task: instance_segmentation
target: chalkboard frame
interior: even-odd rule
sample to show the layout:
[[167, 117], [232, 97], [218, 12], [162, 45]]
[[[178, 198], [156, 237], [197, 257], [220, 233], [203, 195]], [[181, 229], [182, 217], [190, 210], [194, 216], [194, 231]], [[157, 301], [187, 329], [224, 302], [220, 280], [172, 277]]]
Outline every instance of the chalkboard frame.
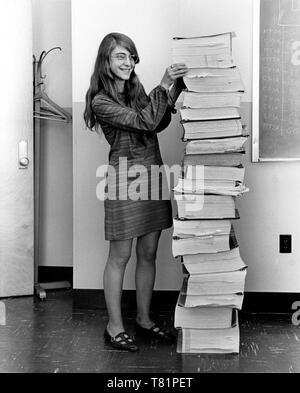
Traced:
[[300, 155], [297, 157], [282, 158], [280, 157], [260, 157], [260, 151], [259, 147], [260, 139], [259, 118], [260, 104], [260, 28], [261, 24], [260, 15], [261, 0], [253, 0], [253, 63], [252, 86], [252, 162], [273, 162], [284, 161], [284, 162], [291, 161], [300, 161]]

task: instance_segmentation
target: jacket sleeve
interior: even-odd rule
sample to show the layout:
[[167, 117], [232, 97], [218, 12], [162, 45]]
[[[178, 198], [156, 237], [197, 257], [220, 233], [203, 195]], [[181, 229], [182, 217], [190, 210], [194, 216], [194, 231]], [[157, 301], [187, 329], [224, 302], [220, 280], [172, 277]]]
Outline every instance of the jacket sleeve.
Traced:
[[176, 113], [177, 111], [175, 108], [175, 103], [178, 97], [184, 88], [186, 88], [182, 78], [181, 79], [177, 81], [178, 82], [174, 84], [172, 88], [168, 93], [169, 106], [168, 107], [162, 120], [158, 126], [156, 130], [157, 133], [162, 131], [167, 128], [171, 121], [171, 119], [172, 113]]
[[171, 122], [172, 110], [170, 107], [168, 107], [161, 121], [157, 127], [155, 131], [158, 133], [166, 129], [170, 123]]
[[168, 105], [168, 96], [167, 92], [163, 87], [159, 85], [152, 90], [149, 95], [149, 99], [148, 103], [141, 111], [137, 111], [129, 107], [123, 106], [104, 94], [100, 94], [95, 97], [92, 103], [92, 107], [96, 117], [101, 125], [103, 123], [108, 124], [123, 130], [135, 132], [155, 132], [165, 115]]

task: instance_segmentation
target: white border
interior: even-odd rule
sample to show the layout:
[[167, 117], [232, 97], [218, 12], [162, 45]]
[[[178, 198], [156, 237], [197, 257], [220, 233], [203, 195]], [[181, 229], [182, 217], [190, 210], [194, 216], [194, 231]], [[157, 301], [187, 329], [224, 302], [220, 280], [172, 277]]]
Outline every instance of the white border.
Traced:
[[252, 92], [252, 162], [259, 162], [259, 98], [259, 84], [260, 66], [259, 62], [260, 58], [260, 0], [253, 0], [253, 72], [252, 81], [253, 85]]

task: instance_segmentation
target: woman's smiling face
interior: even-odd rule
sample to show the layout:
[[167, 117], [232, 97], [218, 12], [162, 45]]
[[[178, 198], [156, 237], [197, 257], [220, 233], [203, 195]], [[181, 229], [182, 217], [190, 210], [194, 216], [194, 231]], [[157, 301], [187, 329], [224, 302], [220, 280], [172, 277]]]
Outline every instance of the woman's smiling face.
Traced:
[[134, 56], [125, 48], [121, 46], [117, 45], [112, 52], [110, 56], [110, 67], [112, 72], [117, 79], [124, 81], [129, 80], [132, 71], [133, 71], [135, 64]]

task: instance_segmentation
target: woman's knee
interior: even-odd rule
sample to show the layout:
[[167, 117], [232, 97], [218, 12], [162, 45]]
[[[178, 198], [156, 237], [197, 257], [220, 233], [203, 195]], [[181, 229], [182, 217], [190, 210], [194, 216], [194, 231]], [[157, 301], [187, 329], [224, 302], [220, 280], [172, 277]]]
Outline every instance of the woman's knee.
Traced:
[[107, 264], [114, 266], [112, 267], [122, 268], [126, 267], [127, 264], [131, 256], [131, 251], [132, 241], [131, 239], [127, 241], [111, 241], [110, 244], [109, 256], [108, 259]]
[[144, 261], [153, 263], [156, 259], [159, 237], [160, 237], [161, 231], [156, 231], [140, 237], [138, 238], [136, 246], [137, 261]]
[[121, 269], [125, 268], [130, 258], [130, 255], [118, 255], [120, 256], [115, 255], [113, 256], [109, 256], [107, 263], [109, 265], [115, 268]]
[[152, 247], [137, 247], [136, 251], [137, 253], [137, 262], [141, 261], [152, 262], [150, 263], [155, 262], [156, 258], [157, 249]]

